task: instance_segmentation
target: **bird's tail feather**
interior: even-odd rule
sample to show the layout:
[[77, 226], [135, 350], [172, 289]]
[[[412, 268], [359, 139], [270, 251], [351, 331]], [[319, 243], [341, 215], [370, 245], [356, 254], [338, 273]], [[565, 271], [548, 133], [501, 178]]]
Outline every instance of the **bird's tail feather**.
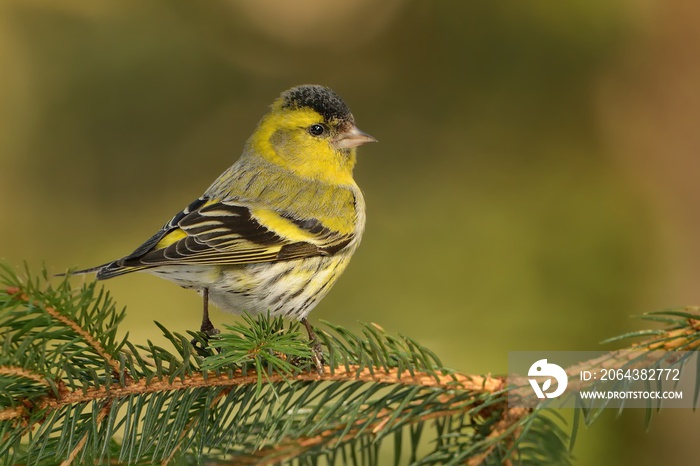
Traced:
[[74, 271], [69, 271], [65, 273], [56, 274], [56, 276], [65, 276], [80, 275], [92, 273], [96, 273], [96, 279], [101, 280], [110, 278], [145, 269], [149, 267], [143, 266], [124, 266], [117, 263], [119, 262], [111, 262], [95, 267]]

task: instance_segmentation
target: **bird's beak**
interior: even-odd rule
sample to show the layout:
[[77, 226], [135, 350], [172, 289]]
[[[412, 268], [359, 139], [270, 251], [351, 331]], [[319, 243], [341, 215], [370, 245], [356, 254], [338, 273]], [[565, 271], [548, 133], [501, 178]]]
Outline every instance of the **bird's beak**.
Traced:
[[363, 132], [353, 125], [349, 130], [343, 132], [333, 139], [332, 143], [335, 148], [340, 149], [347, 149], [355, 147], [371, 142], [378, 142], [375, 138]]

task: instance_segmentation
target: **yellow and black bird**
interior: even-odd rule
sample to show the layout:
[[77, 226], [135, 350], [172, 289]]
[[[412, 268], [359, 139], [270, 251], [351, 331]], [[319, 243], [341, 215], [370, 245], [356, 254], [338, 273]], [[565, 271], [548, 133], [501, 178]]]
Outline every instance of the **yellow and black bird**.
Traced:
[[319, 371], [323, 370], [320, 347], [306, 318], [309, 313], [327, 293], [347, 266], [362, 237], [365, 224], [365, 203], [361, 192], [353, 178], [357, 146], [376, 140], [357, 128], [352, 114], [343, 100], [331, 89], [317, 85], [302, 85], [285, 91], [273, 104], [270, 112], [263, 117], [247, 142], [240, 158], [216, 179], [203, 195], [173, 217], [156, 233], [129, 255], [101, 266], [73, 273], [97, 272], [97, 279], [105, 279], [136, 271], [146, 271], [202, 293], [204, 303], [201, 331], [210, 336], [218, 333], [209, 319], [208, 304], [209, 299], [225, 311], [236, 313], [264, 313], [298, 319], [304, 324], [314, 345], [316, 364]]

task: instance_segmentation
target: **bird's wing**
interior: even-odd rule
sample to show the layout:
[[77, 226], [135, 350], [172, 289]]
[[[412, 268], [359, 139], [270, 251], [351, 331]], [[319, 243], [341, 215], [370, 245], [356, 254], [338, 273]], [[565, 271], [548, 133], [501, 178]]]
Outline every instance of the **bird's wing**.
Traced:
[[348, 245], [354, 237], [354, 232], [339, 232], [328, 227], [322, 219], [308, 218], [299, 219], [287, 213], [267, 208], [259, 208], [242, 202], [209, 200], [201, 197], [176, 216], [160, 231], [130, 255], [116, 262], [117, 266], [141, 268], [164, 265], [191, 264], [233, 265], [266, 262], [332, 254]]

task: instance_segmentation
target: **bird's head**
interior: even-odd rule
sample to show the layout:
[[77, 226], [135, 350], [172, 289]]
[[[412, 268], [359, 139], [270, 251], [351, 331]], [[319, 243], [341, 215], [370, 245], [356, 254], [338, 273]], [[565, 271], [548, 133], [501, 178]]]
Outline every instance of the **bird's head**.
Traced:
[[356, 127], [353, 116], [346, 104], [336, 93], [329, 88], [317, 85], [301, 85], [285, 91], [273, 104], [270, 112], [261, 121], [249, 142], [249, 148], [254, 154], [293, 172], [298, 176], [333, 183], [352, 183], [352, 172], [355, 162], [355, 148], [366, 143], [376, 141], [373, 137], [361, 131]]

